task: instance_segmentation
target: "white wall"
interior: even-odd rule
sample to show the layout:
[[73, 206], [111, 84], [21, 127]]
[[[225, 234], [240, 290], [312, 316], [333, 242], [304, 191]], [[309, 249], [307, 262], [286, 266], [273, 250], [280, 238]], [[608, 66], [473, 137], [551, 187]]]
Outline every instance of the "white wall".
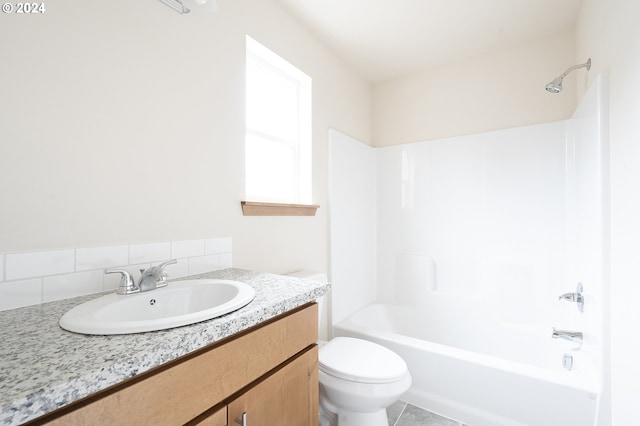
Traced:
[[[638, 423], [636, 404], [640, 397], [640, 387], [638, 387], [640, 348], [635, 337], [640, 317], [636, 302], [640, 297], [640, 287], [638, 283], [638, 259], [637, 248], [640, 243], [640, 202], [638, 196], [638, 188], [640, 184], [640, 146], [638, 142], [640, 138], [640, 30], [636, 17], [640, 16], [640, 3], [634, 0], [584, 0], [577, 25], [577, 54], [591, 56], [596, 70], [609, 70], [611, 85], [611, 165], [611, 365], [612, 375], [610, 407], [603, 406], [604, 414], [599, 425], [625, 426]], [[589, 82], [596, 77], [591, 71], [588, 76]], [[609, 407], [612, 411], [610, 418], [605, 414]]]
[[373, 93], [373, 141], [375, 146], [381, 146], [471, 134], [569, 118], [575, 109], [576, 78], [565, 78], [563, 94], [554, 96], [544, 91], [544, 86], [576, 61], [574, 32], [570, 31], [536, 39], [510, 48], [492, 51], [457, 62], [402, 78], [374, 84]]
[[592, 58], [591, 68], [589, 72], [576, 72], [578, 102], [582, 98], [590, 85], [602, 72], [610, 71], [613, 59], [616, 52], [614, 37], [614, 18], [619, 12], [619, 8], [615, 6], [620, 1], [594, 0], [584, 0], [576, 24], [576, 58]]
[[[223, 237], [233, 238], [234, 266], [282, 273], [300, 268], [327, 270], [327, 128], [331, 126], [370, 142], [370, 88], [272, 0], [220, 0], [217, 14], [181, 16], [156, 0], [134, 2], [102, 0], [86, 2], [59, 0], [46, 4], [46, 13], [35, 16], [2, 14], [0, 26], [0, 94], [0, 236], [0, 253]], [[244, 126], [244, 42], [246, 32], [313, 77], [313, 202], [321, 205], [316, 218], [242, 217], [239, 204], [244, 197], [243, 156]]]

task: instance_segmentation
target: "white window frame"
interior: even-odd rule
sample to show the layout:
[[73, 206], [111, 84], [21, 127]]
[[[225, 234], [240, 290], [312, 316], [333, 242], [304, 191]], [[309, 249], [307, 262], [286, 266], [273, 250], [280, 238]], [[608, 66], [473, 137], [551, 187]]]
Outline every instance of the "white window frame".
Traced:
[[[312, 82], [310, 77], [263, 45], [247, 35], [246, 40], [246, 56], [247, 64], [254, 61], [292, 83], [297, 88], [297, 123], [291, 124], [298, 127], [292, 140], [285, 140], [268, 132], [264, 129], [250, 127], [246, 119], [246, 141], [251, 135], [266, 139], [273, 143], [286, 145], [292, 149], [293, 155], [293, 170], [290, 180], [292, 198], [283, 199], [271, 193], [252, 193], [249, 171], [245, 170], [246, 181], [245, 185], [246, 199], [256, 201], [302, 204], [310, 204], [312, 200], [312, 188], [311, 119], [312, 115], [311, 106]], [[249, 150], [249, 144], [245, 141], [245, 150]], [[245, 158], [249, 158], [250, 153], [245, 151]], [[249, 167], [247, 159], [245, 167]], [[245, 96], [246, 102], [249, 96]]]

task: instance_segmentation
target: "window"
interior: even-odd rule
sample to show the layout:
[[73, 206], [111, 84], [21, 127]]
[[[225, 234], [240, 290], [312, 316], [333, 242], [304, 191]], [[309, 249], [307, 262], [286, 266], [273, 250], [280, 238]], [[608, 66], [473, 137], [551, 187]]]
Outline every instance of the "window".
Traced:
[[247, 36], [246, 41], [246, 120], [245, 153], [246, 199], [254, 201], [301, 204], [311, 204], [311, 78], [261, 44]]

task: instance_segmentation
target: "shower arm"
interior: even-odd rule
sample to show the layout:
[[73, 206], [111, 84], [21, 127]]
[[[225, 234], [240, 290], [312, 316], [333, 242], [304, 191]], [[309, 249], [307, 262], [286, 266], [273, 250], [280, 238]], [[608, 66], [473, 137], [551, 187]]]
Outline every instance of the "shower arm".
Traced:
[[590, 71], [591, 63], [591, 59], [589, 58], [586, 63], [575, 65], [569, 68], [562, 74], [557, 78], [563, 79], [566, 75], [567, 75], [574, 70], [584, 67], [586, 67], [588, 71], [589, 69]]

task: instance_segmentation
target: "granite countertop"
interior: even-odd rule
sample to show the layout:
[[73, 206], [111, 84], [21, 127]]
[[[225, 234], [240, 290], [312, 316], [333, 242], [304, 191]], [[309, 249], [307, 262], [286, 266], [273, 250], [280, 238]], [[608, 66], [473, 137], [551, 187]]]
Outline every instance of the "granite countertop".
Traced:
[[0, 424], [15, 425], [23, 423], [162, 364], [319, 298], [330, 288], [328, 283], [237, 269], [226, 269], [188, 277], [184, 279], [211, 278], [237, 280], [252, 286], [256, 293], [255, 299], [245, 307], [224, 316], [192, 325], [159, 331], [128, 335], [94, 336], [77, 334], [61, 329], [58, 324], [60, 318], [68, 309], [104, 294], [85, 296], [0, 312]]

